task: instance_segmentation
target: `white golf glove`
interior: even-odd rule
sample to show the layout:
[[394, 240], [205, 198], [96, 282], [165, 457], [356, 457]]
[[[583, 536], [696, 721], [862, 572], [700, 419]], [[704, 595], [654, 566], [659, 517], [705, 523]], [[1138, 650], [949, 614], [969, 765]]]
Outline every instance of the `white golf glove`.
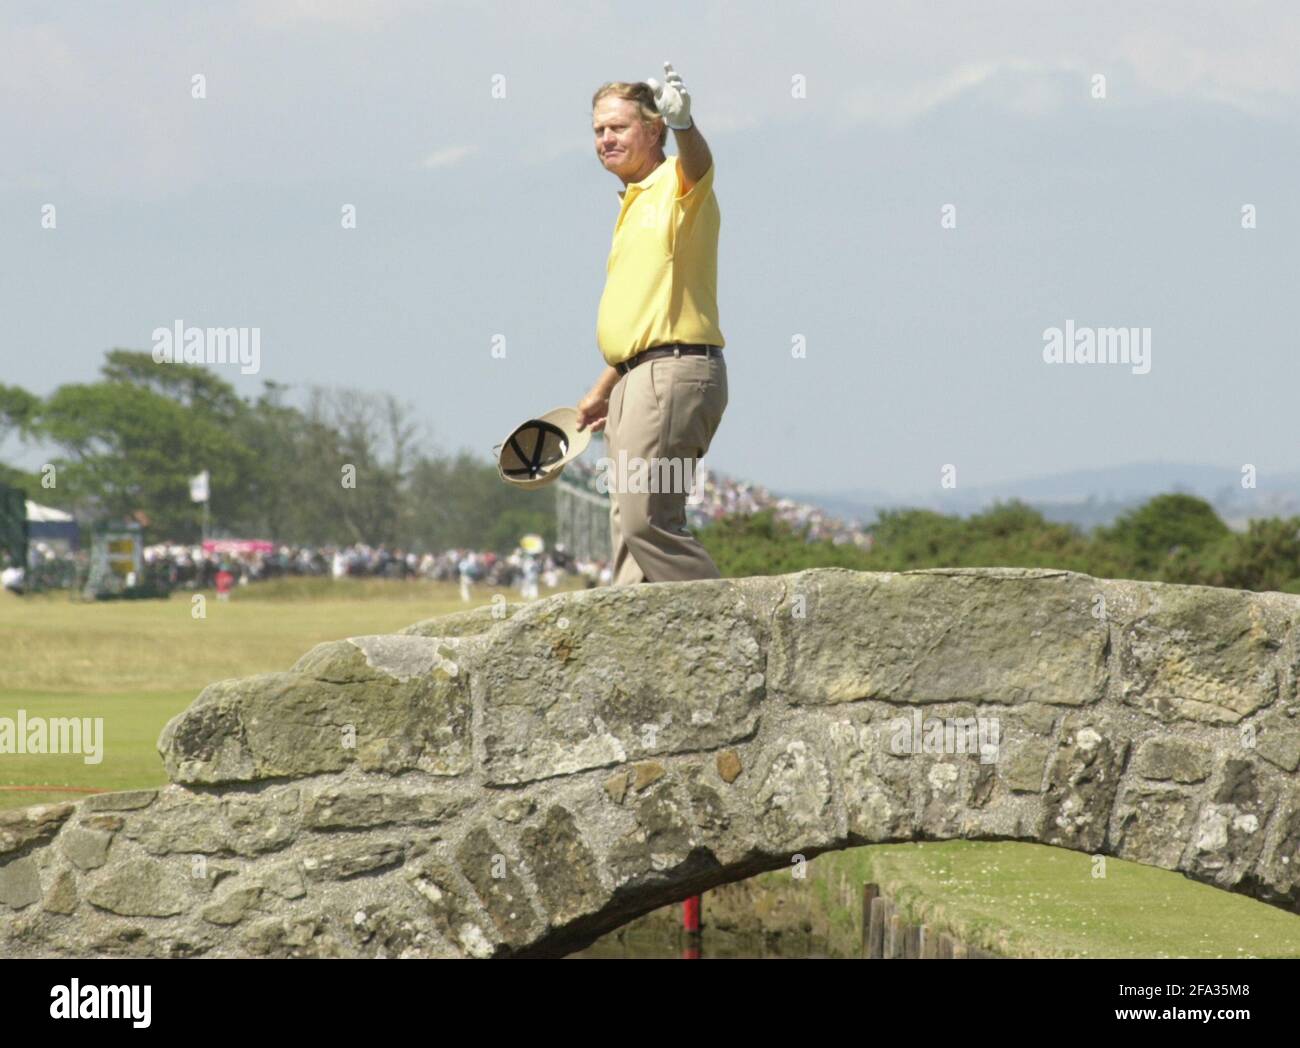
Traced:
[[662, 86], [655, 78], [650, 78], [645, 82], [653, 89], [656, 107], [665, 119], [668, 127], [674, 130], [686, 130], [693, 126], [693, 120], [690, 114], [690, 98], [679, 74], [674, 71], [670, 62], [665, 61], [664, 66], [666, 81]]

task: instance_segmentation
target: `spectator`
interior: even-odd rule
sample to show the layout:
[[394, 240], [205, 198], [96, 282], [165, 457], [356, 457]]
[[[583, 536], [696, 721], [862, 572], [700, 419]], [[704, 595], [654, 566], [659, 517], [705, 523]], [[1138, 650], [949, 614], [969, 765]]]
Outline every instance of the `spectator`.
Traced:
[[215, 577], [218, 600], [227, 602], [234, 582], [234, 576], [227, 565], [223, 563], [220, 567]]
[[25, 591], [25, 573], [22, 567], [15, 565], [11, 565], [0, 571], [0, 587], [21, 596]]
[[460, 593], [462, 602], [467, 603], [471, 602], [471, 590], [476, 568], [475, 558], [471, 552], [466, 551], [459, 562]]

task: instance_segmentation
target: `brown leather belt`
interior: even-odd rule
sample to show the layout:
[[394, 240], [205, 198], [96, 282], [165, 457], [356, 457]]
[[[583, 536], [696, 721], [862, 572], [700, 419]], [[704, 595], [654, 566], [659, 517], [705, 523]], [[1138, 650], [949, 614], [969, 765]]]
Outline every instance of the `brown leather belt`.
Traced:
[[699, 355], [714, 357], [721, 357], [723, 347], [705, 344], [669, 343], [644, 350], [628, 360], [614, 365], [615, 369], [621, 374], [626, 374], [633, 368], [646, 361], [666, 356]]

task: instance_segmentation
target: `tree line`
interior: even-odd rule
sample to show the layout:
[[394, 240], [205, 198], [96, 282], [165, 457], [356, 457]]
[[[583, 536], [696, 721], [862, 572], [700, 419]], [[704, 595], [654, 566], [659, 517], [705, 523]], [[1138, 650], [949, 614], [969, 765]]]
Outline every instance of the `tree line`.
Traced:
[[[189, 498], [189, 478], [206, 468], [210, 472], [215, 532], [308, 545], [366, 543], [421, 551], [465, 547], [509, 552], [524, 533], [538, 533], [553, 543], [555, 530], [554, 488], [520, 492], [501, 484], [493, 464], [463, 450], [451, 455], [434, 450], [408, 407], [391, 395], [266, 383], [258, 398], [241, 398], [229, 384], [199, 365], [155, 362], [148, 352], [109, 350], [97, 382], [64, 384], [44, 399], [18, 387], [0, 385], [0, 441], [10, 434], [57, 448], [48, 471], [26, 472], [0, 462], [0, 482], [24, 489], [36, 501], [75, 513], [83, 520], [143, 514], [153, 540], [197, 541], [203, 509]], [[1012, 500], [966, 518], [917, 509], [883, 511], [872, 528], [871, 549], [813, 541], [768, 511], [709, 524], [698, 535], [726, 577], [778, 574], [826, 565], [887, 572], [929, 567], [1021, 566], [1067, 569], [1100, 576], [1300, 593], [1300, 517], [1252, 520], [1244, 533], [1231, 531], [1206, 501], [1190, 495], [1166, 493], [1087, 533], [1072, 525], [1050, 522], [1028, 505]]]
[[310, 545], [363, 543], [419, 550], [471, 547], [509, 552], [523, 533], [535, 532], [552, 542], [555, 528], [554, 490], [520, 492], [501, 484], [493, 464], [464, 450], [452, 454], [436, 451], [409, 408], [392, 395], [312, 387], [299, 390], [269, 380], [257, 398], [240, 397], [232, 386], [199, 364], [156, 363], [149, 353], [118, 349], [108, 351], [97, 382], [63, 384], [43, 398], [18, 387], [0, 385], [0, 440], [9, 435], [58, 449], [44, 470], [28, 472], [0, 463], [0, 482], [21, 488], [35, 501], [77, 514], [81, 520], [143, 516], [152, 540], [198, 541], [203, 508], [190, 500], [189, 477], [209, 470], [213, 532]]
[[815, 567], [839, 567], [871, 571], [897, 571], [935, 567], [1035, 567], [1073, 570], [1094, 576], [1300, 593], [1300, 517], [1255, 519], [1243, 533], [1230, 530], [1207, 501], [1187, 494], [1163, 494], [1121, 515], [1113, 524], [1084, 533], [1075, 526], [1047, 521], [1040, 512], [1018, 501], [1000, 503], [967, 519], [914, 508], [882, 512], [873, 528], [871, 549], [805, 540], [804, 535], [766, 510], [749, 518], [727, 518], [704, 529], [699, 535], [726, 577], [779, 574]]

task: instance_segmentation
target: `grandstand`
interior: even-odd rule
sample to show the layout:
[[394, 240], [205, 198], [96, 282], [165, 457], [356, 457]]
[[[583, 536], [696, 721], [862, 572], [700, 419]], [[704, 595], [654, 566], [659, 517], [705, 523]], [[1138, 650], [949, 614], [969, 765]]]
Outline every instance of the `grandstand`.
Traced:
[[610, 501], [608, 494], [598, 494], [586, 483], [561, 475], [556, 482], [555, 500], [557, 517], [556, 539], [569, 554], [580, 561], [605, 561], [611, 556]]

